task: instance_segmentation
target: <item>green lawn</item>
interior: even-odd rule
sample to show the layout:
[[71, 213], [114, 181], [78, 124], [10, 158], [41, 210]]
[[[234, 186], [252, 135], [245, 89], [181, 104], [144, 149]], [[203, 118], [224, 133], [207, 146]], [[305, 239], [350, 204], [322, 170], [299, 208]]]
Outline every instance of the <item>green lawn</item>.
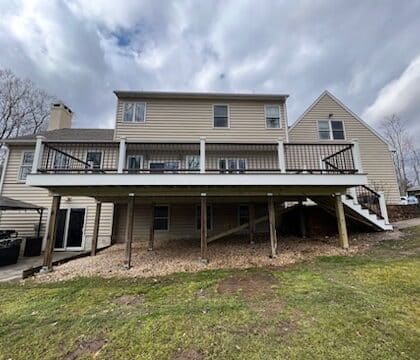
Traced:
[[195, 274], [178, 274], [158, 279], [114, 280], [87, 278], [52, 284], [4, 284], [0, 286], [0, 359], [70, 359], [81, 358], [112, 359], [326, 359], [418, 359], [420, 351], [420, 228], [413, 228], [402, 240], [388, 241], [367, 254], [350, 257], [321, 257], [312, 262], [281, 269], [256, 269], [245, 271], [206, 271]]

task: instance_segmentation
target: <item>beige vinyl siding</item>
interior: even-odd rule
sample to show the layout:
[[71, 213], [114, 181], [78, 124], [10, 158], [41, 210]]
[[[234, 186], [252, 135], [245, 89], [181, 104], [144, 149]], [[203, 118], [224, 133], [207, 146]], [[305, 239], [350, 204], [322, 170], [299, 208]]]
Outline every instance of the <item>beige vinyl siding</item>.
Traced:
[[329, 95], [325, 94], [314, 107], [312, 107], [294, 127], [290, 129], [289, 136], [289, 142], [318, 142], [327, 143], [332, 141], [328, 141], [319, 140], [318, 133], [318, 120], [328, 120], [329, 114], [333, 113], [333, 119], [343, 121], [345, 132], [345, 141], [350, 141], [353, 139], [358, 139], [360, 147], [360, 152], [363, 170], [368, 176], [369, 186], [379, 191], [384, 191], [388, 203], [398, 203], [400, 198], [396, 176], [390, 151], [388, 145], [383, 142], [378, 136], [346, 110]]
[[[52, 199], [47, 190], [28, 186], [24, 183], [17, 181], [18, 174], [21, 162], [22, 152], [34, 150], [34, 146], [10, 146], [9, 158], [6, 171], [1, 195], [45, 207], [41, 234], [44, 237]], [[36, 235], [34, 226], [38, 224], [39, 216], [35, 211], [3, 211], [0, 215], [0, 229], [14, 229], [18, 231], [19, 235], [24, 237]], [[61, 208], [86, 208], [84, 235], [85, 239], [84, 244], [84, 249], [90, 249], [93, 232], [94, 221], [96, 206], [94, 199], [85, 197], [62, 197], [61, 202]], [[113, 205], [107, 203], [102, 205], [98, 244], [100, 247], [108, 245], [110, 242], [112, 227]]]
[[[209, 141], [244, 142], [272, 142], [280, 138], [285, 139], [285, 113], [283, 104], [259, 101], [241, 100], [222, 101], [174, 99], [141, 99], [137, 100], [146, 102], [146, 123], [128, 123], [122, 121], [124, 100], [119, 99], [117, 105], [115, 139], [125, 136], [131, 141], [137, 140], [142, 141], [175, 141], [179, 142], [186, 141], [199, 141], [200, 136], [205, 136]], [[229, 104], [229, 128], [213, 128], [213, 104]], [[281, 112], [281, 129], [266, 129], [265, 108], [266, 104], [272, 104], [279, 105]]]

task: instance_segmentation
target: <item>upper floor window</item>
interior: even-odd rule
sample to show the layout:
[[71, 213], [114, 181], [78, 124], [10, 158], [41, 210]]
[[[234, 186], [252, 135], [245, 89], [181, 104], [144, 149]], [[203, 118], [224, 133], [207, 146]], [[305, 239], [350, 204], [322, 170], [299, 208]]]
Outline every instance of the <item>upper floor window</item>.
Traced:
[[54, 161], [54, 168], [59, 169], [64, 169], [69, 168], [70, 164], [70, 157], [67, 155], [63, 153], [56, 152], [55, 154]]
[[146, 105], [144, 102], [126, 102], [124, 104], [123, 117], [123, 121], [126, 122], [145, 123]]
[[214, 124], [214, 128], [228, 128], [229, 126], [229, 110], [228, 105], [214, 105], [213, 108]]
[[32, 151], [24, 151], [22, 155], [22, 159], [21, 164], [19, 171], [18, 179], [21, 181], [25, 181], [27, 177], [27, 176], [31, 171], [34, 158], [34, 152]]
[[246, 160], [244, 159], [219, 159], [219, 169], [220, 173], [223, 173], [227, 172], [232, 173], [244, 173], [247, 167]]
[[187, 155], [186, 158], [186, 166], [188, 170], [200, 170], [200, 155]]
[[265, 105], [265, 111], [266, 127], [269, 128], [280, 128], [280, 107], [277, 105]]
[[127, 168], [129, 173], [131, 173], [135, 172], [139, 170], [143, 167], [143, 156], [141, 155], [127, 155]]
[[345, 136], [343, 122], [339, 120], [321, 120], [323, 121], [318, 121], [318, 127], [319, 139], [322, 140], [344, 140]]
[[86, 163], [87, 163], [89, 168], [93, 168], [97, 169], [101, 167], [102, 153], [103, 152], [97, 151], [89, 151], [87, 152]]

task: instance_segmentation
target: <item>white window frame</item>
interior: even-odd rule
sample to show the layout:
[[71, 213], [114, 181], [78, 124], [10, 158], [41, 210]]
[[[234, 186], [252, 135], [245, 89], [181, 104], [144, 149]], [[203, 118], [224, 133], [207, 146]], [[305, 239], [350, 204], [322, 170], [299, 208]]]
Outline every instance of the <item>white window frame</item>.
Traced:
[[[72, 206], [68, 207], [63, 207], [58, 210], [66, 210], [66, 216], [64, 228], [63, 248], [55, 248], [55, 243], [54, 246], [54, 251], [80, 251], [84, 249], [85, 249], [86, 239], [86, 228], [88, 212], [88, 208], [85, 206]], [[83, 223], [82, 234], [82, 241], [80, 247], [68, 247], [67, 245], [68, 237], [68, 233], [70, 221], [70, 213], [72, 209], [83, 209], [85, 210]], [[48, 218], [47, 229], [49, 225], [49, 220]], [[51, 213], [51, 208], [50, 211]]]
[[[170, 230], [171, 216], [171, 209], [169, 205], [170, 204], [155, 204], [153, 207], [153, 215], [152, 213], [153, 219], [153, 225], [154, 231], [163, 232], [167, 232]], [[155, 213], [155, 208], [157, 207], [166, 207], [168, 208], [167, 225], [168, 223], [167, 229], [156, 229], [155, 226], [155, 218], [156, 220]], [[165, 217], [158, 217], [159, 219], [163, 218], [162, 219]]]
[[[198, 227], [199, 221], [198, 222], [200, 216], [200, 227], [201, 225], [201, 205], [197, 204], [196, 206], [195, 219], [195, 228], [198, 232], [199, 231], [201, 230], [199, 226]], [[214, 220], [213, 204], [207, 204], [207, 212], [209, 212], [209, 207], [210, 209], [210, 223], [207, 227], [208, 232], [213, 230]]]
[[[200, 170], [200, 156], [199, 154], [195, 155], [191, 154], [190, 155], [186, 155], [185, 160], [185, 167], [187, 171], [190, 171], [195, 172]], [[192, 158], [198, 158], [198, 164], [199, 164], [197, 169], [189, 169], [188, 164], [189, 166], [189, 159], [191, 159]]]
[[101, 153], [101, 157], [99, 167], [88, 167], [88, 169], [97, 169], [97, 170], [102, 168], [103, 166], [104, 155], [104, 151], [102, 150], [87, 150], [86, 153], [85, 161], [88, 165], [88, 154], [91, 153]]
[[[153, 163], [161, 163], [174, 162], [178, 163], [178, 169], [162, 169], [161, 171], [164, 172], [175, 172], [177, 173], [182, 170], [181, 167], [181, 161], [179, 160], [148, 160], [148, 168], [149, 172], [153, 172], [154, 171], [150, 168], [150, 164]], [[160, 171], [160, 169], [158, 170]]]
[[226, 164], [226, 168], [224, 171], [227, 173], [240, 173], [240, 170], [236, 170], [233, 172], [229, 172], [228, 164], [229, 160], [233, 160], [237, 162], [237, 165], [241, 159], [242, 160], [245, 162], [245, 169], [243, 170], [244, 174], [248, 169], [248, 162], [246, 158], [219, 158], [217, 159], [218, 171], [222, 170], [219, 167], [221, 159], [222, 160], [224, 160]]
[[[144, 124], [146, 123], [147, 113], [147, 103], [144, 101], [125, 101], [123, 102], [122, 117], [122, 122], [126, 124]], [[136, 108], [135, 105], [138, 104], [144, 104], [144, 117], [143, 121], [135, 121]], [[133, 114], [132, 117], [131, 121], [125, 120], [125, 115], [124, 117], [125, 112], [125, 108], [126, 104], [133, 104], [134, 106]]]
[[[212, 104], [212, 117], [213, 129], [217, 129], [215, 130], [222, 129], [230, 129], [230, 105], [225, 103], [219, 103], [215, 104]], [[226, 106], [227, 108], [227, 126], [225, 127], [216, 127], [215, 124], [215, 111], [214, 111], [216, 106]]]
[[248, 222], [249, 224], [250, 216], [249, 218], [250, 210], [250, 206], [246, 204], [239, 204], [237, 208], [237, 216], [238, 226], [242, 225], [240, 223], [240, 217], [241, 219], [240, 212], [240, 208], [243, 207], [247, 207], [248, 209]]
[[129, 158], [132, 157], [139, 157], [140, 159], [140, 169], [143, 169], [144, 163], [144, 159], [143, 155], [137, 154], [127, 154], [126, 159], [126, 168], [129, 172], [130, 170], [132, 171], [139, 170], [137, 169], [130, 169], [129, 166]]
[[[265, 127], [267, 130], [282, 129], [282, 121], [281, 106], [277, 104], [265, 104], [264, 106], [264, 110], [265, 118], [264, 116], [265, 123]], [[277, 127], [268, 127], [267, 124], [267, 107], [278, 107], [279, 111], [279, 126]]]
[[21, 183], [25, 183], [26, 182], [26, 178], [24, 179], [21, 178], [22, 170], [22, 168], [29, 168], [30, 170], [28, 174], [31, 172], [32, 168], [32, 162], [29, 166], [29, 164], [25, 165], [23, 163], [24, 158], [26, 153], [32, 153], [34, 158], [35, 151], [33, 150], [22, 150], [20, 162], [20, 164], [17, 176], [17, 182]]
[[[346, 131], [344, 121], [332, 118], [333, 119], [328, 119], [318, 120], [317, 123], [317, 128], [318, 140], [321, 141], [345, 141], [347, 137], [346, 136]], [[332, 121], [341, 122], [343, 126], [343, 129], [344, 139], [335, 139], [333, 138]], [[329, 139], [322, 139], [320, 138], [319, 129], [319, 123], [324, 121], [327, 121], [329, 125]]]

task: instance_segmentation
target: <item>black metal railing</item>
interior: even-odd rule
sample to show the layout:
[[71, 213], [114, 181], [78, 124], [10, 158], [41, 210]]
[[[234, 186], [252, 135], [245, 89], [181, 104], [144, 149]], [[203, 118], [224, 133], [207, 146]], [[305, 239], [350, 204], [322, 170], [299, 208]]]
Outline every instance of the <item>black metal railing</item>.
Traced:
[[[375, 191], [367, 186], [363, 185], [355, 187], [355, 192], [357, 197], [357, 201], [362, 207], [362, 208], [366, 209], [375, 214], [382, 219], [383, 217], [381, 212], [380, 203], [380, 194]], [[351, 194], [346, 196], [352, 198]]]
[[352, 174], [356, 172], [353, 156], [353, 144], [337, 144], [301, 143], [288, 143], [284, 145], [286, 172], [303, 173], [318, 173], [322, 174], [326, 173], [335, 174]]

